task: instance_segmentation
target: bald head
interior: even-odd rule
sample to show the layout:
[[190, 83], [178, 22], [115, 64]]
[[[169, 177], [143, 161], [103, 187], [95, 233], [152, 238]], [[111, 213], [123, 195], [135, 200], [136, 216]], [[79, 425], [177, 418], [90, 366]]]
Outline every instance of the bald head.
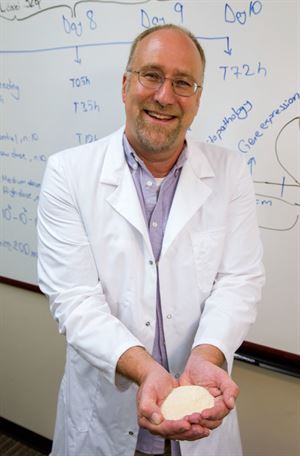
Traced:
[[193, 34], [187, 29], [183, 27], [173, 24], [164, 24], [147, 29], [138, 35], [133, 42], [131, 46], [128, 61], [126, 67], [127, 70], [131, 67], [135, 52], [140, 42], [150, 35], [159, 31], [166, 30], [176, 31], [183, 34], [188, 38], [189, 38], [197, 50], [201, 60], [202, 66], [202, 79], [203, 79], [206, 62], [205, 54], [203, 49], [194, 34]]

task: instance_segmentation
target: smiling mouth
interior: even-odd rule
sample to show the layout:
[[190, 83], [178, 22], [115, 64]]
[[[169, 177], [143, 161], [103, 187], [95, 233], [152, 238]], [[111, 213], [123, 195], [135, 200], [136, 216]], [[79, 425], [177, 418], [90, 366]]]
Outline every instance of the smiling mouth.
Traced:
[[164, 114], [149, 110], [145, 109], [144, 112], [149, 116], [154, 119], [162, 121], [168, 121], [172, 120], [176, 118], [177, 117], [172, 115], [166, 114]]

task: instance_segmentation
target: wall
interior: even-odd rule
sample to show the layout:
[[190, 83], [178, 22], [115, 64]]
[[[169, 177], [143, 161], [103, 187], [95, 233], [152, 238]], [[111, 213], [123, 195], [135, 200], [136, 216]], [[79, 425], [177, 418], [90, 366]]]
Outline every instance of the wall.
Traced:
[[[50, 316], [46, 299], [39, 294], [0, 284], [1, 303], [0, 308], [0, 361], [1, 369], [0, 390], [1, 394], [0, 409], [1, 416], [31, 430], [51, 439], [54, 425], [57, 392], [64, 365], [64, 338], [58, 334], [55, 323]], [[237, 361], [232, 375], [241, 388], [241, 392], [238, 402], [242, 437], [244, 448], [244, 456], [300, 456], [299, 426], [300, 422], [300, 379], [298, 379], [242, 363]]]
[[58, 335], [55, 323], [50, 316], [48, 310], [47, 299], [40, 294], [0, 284], [1, 305], [0, 310], [0, 363], [1, 367], [0, 388], [1, 399], [0, 404], [0, 410], [1, 416], [26, 428], [47, 437], [52, 438], [53, 425], [55, 414], [57, 390], [59, 385], [59, 381], [63, 371], [65, 342], [63, 337]]
[[245, 452], [244, 456], [300, 456], [300, 379], [273, 372], [262, 368], [252, 366], [236, 361], [233, 373], [233, 377], [240, 387], [240, 395], [237, 403], [239, 414], [242, 439]]

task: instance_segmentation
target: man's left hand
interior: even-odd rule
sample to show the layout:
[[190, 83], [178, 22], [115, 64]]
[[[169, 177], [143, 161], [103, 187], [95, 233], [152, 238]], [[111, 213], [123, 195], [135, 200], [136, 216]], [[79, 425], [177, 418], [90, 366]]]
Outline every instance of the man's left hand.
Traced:
[[192, 424], [198, 424], [211, 430], [217, 428], [222, 422], [225, 416], [234, 408], [237, 397], [239, 393], [239, 389], [227, 373], [219, 366], [224, 362], [224, 357], [218, 349], [212, 346], [198, 346], [192, 351], [184, 371], [179, 380], [180, 386], [189, 385], [198, 385], [206, 388], [215, 398], [215, 404], [212, 408], [204, 410], [202, 413], [195, 413], [185, 418]]

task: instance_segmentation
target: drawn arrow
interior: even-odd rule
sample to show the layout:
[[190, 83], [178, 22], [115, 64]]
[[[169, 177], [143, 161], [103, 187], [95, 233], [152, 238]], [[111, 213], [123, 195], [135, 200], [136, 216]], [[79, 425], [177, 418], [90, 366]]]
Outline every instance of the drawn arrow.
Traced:
[[76, 53], [76, 58], [74, 60], [76, 63], [81, 64], [82, 62], [81, 58], [79, 56], [78, 46], [75, 47]]
[[224, 51], [224, 53], [228, 54], [226, 55], [231, 55], [232, 53], [232, 47], [231, 49], [230, 44], [229, 37], [226, 37], [226, 44], [227, 48]]
[[224, 49], [224, 53], [228, 54], [226, 55], [231, 55], [232, 53], [232, 49], [230, 46], [230, 37], [228, 36], [218, 36], [214, 37], [202, 36], [197, 36], [197, 39], [200, 40], [219, 40], [226, 41], [226, 48]]
[[250, 169], [251, 176], [253, 173], [253, 168], [255, 164], [256, 166], [256, 161], [255, 157], [251, 157], [248, 161], [247, 164], [249, 165]]

